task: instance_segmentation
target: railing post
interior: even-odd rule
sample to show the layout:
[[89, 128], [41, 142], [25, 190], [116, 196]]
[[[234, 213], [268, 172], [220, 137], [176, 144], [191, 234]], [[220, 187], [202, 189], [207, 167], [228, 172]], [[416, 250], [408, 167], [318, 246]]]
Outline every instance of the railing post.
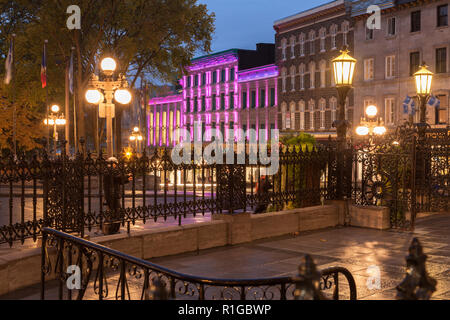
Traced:
[[414, 238], [409, 249], [409, 254], [406, 258], [407, 264], [407, 271], [404, 279], [397, 287], [397, 300], [429, 300], [434, 292], [436, 291], [436, 285], [437, 283], [435, 279], [431, 278], [426, 270], [426, 263], [427, 255], [424, 254], [422, 246], [417, 238]]
[[305, 255], [303, 263], [299, 267], [299, 274], [295, 281], [296, 285], [296, 289], [294, 292], [294, 296], [295, 300], [325, 300], [320, 290], [320, 285], [321, 273], [317, 269], [315, 263], [310, 255]]

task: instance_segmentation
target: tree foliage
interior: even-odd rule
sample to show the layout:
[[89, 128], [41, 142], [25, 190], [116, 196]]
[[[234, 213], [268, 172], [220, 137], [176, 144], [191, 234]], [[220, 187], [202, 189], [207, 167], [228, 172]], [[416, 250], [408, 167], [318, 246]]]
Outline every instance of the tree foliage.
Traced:
[[[7, 52], [9, 39], [13, 33], [17, 34], [16, 41], [16, 65], [17, 75], [16, 91], [17, 101], [34, 112], [44, 115], [46, 108], [46, 92], [40, 86], [40, 66], [44, 40], [48, 40], [48, 77], [49, 103], [56, 101], [63, 105], [65, 68], [73, 46], [75, 54], [77, 117], [79, 128], [79, 137], [85, 136], [85, 114], [89, 114], [91, 108], [84, 107], [84, 94], [91, 74], [97, 70], [99, 62], [106, 55], [115, 57], [118, 62], [118, 72], [127, 74], [131, 88], [134, 88], [141, 78], [157, 82], [170, 82], [180, 77], [183, 69], [198, 51], [209, 52], [214, 28], [214, 14], [208, 12], [206, 5], [198, 4], [196, 0], [64, 0], [0, 0], [0, 75], [4, 75], [4, 60]], [[81, 30], [69, 30], [66, 25], [69, 15], [65, 12], [70, 5], [78, 5], [81, 10]], [[91, 116], [87, 121], [97, 121]]]

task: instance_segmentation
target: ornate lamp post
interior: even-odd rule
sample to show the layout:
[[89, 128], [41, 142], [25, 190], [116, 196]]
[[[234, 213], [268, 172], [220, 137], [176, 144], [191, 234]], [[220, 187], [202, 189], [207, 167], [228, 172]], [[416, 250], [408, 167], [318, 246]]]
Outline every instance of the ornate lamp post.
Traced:
[[347, 96], [352, 86], [354, 75], [355, 67], [357, 60], [350, 56], [347, 46], [341, 51], [341, 55], [332, 60], [334, 77], [336, 86], [338, 93], [338, 120], [333, 124], [337, 129], [337, 137], [338, 141], [337, 150], [338, 173], [337, 190], [337, 198], [342, 199], [342, 188], [344, 184], [344, 168], [345, 164], [344, 157], [344, 151], [346, 148], [346, 144], [347, 130], [349, 125], [345, 118], [345, 107]]
[[65, 126], [66, 124], [66, 120], [63, 113], [60, 117], [58, 114], [60, 110], [59, 106], [55, 104], [51, 107], [51, 111], [52, 113], [50, 114], [48, 119], [44, 119], [44, 124], [48, 126], [53, 126], [54, 149], [55, 156], [57, 151], [58, 135], [57, 126]]
[[115, 106], [112, 99], [121, 104], [126, 105], [130, 103], [132, 99], [131, 93], [127, 90], [128, 86], [128, 83], [125, 76], [121, 74], [115, 79], [114, 77], [114, 73], [116, 69], [116, 63], [114, 59], [110, 58], [104, 58], [101, 62], [101, 68], [104, 75], [103, 80], [100, 80], [99, 76], [93, 74], [89, 82], [90, 89], [86, 91], [86, 99], [90, 104], [99, 104], [99, 117], [106, 118], [107, 135], [106, 139], [107, 145], [107, 156], [112, 157], [114, 152], [113, 139], [113, 131], [112, 133], [113, 124], [112, 120], [115, 116]]
[[362, 118], [360, 124], [356, 129], [357, 135], [364, 137], [369, 136], [371, 142], [373, 139], [373, 137], [379, 136], [383, 136], [388, 131], [384, 125], [382, 118], [378, 117], [378, 110], [376, 106], [371, 105], [366, 108], [365, 113], [365, 117]]
[[424, 61], [419, 71], [414, 74], [416, 85], [416, 89], [420, 104], [420, 122], [418, 125], [419, 137], [424, 139], [426, 128], [426, 105], [430, 97], [431, 91], [431, 87], [433, 76], [433, 72], [429, 71]]
[[129, 139], [131, 142], [135, 142], [135, 148], [136, 152], [139, 152], [139, 143], [143, 141], [143, 137], [140, 133], [140, 129], [138, 127], [134, 127], [132, 135], [129, 138]]

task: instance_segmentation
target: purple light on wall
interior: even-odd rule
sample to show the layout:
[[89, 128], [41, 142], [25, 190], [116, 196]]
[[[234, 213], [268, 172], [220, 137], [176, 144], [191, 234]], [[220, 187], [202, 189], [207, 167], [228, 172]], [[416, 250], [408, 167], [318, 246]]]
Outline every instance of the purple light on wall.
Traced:
[[183, 99], [182, 95], [171, 95], [173, 96], [159, 97], [158, 97], [150, 99], [149, 104], [152, 105], [157, 105], [169, 103], [174, 103], [181, 102]]
[[234, 54], [228, 54], [216, 57], [207, 57], [199, 61], [195, 61], [192, 65], [186, 68], [189, 72], [193, 72], [204, 69], [217, 67], [222, 65], [234, 63], [238, 61], [236, 54], [232, 53]]
[[278, 77], [279, 73], [278, 68], [276, 65], [267, 65], [269, 66], [265, 66], [239, 72], [238, 76], [240, 84], [242, 82], [254, 81], [269, 78]]

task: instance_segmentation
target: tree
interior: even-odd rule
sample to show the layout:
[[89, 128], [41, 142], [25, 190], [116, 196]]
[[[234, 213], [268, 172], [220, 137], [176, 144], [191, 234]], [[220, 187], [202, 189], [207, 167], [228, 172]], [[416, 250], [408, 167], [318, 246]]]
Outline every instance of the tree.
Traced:
[[[139, 78], [163, 82], [180, 77], [184, 68], [198, 51], [209, 52], [214, 28], [214, 14], [208, 12], [206, 5], [198, 4], [196, 0], [109, 0], [105, 1], [85, 0], [74, 1], [70, 0], [18, 0], [14, 1], [0, 0], [0, 18], [8, 24], [0, 26], [0, 43], [1, 53], [7, 50], [8, 40], [13, 32], [17, 34], [17, 48], [19, 52], [16, 60], [23, 72], [17, 74], [17, 78], [36, 79], [31, 87], [27, 83], [17, 84], [17, 95], [31, 102], [32, 106], [38, 108], [40, 113], [45, 113], [45, 93], [39, 86], [39, 76], [40, 60], [44, 40], [48, 40], [48, 58], [49, 94], [53, 100], [64, 101], [64, 69], [72, 48], [75, 47], [76, 65], [76, 88], [78, 137], [86, 137], [85, 127], [94, 128], [94, 124], [85, 125], [85, 114], [94, 112], [85, 108], [84, 95], [90, 76], [97, 68], [102, 56], [111, 55], [119, 62], [118, 72], [127, 74], [131, 89], [135, 87]], [[81, 10], [81, 30], [67, 30], [66, 21], [69, 16], [66, 11], [71, 4], [77, 4]], [[4, 54], [1, 54], [0, 66], [4, 64]], [[90, 120], [95, 121], [92, 113]], [[119, 108], [118, 117], [122, 113]]]

